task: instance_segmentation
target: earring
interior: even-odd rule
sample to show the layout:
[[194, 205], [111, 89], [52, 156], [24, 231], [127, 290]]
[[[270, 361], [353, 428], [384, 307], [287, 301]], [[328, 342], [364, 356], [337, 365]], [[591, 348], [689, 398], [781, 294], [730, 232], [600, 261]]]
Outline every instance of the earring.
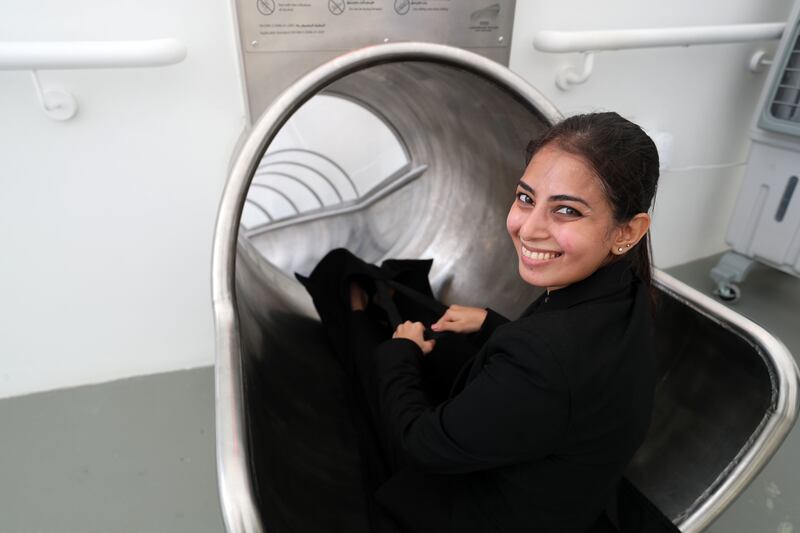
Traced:
[[618, 250], [619, 253], [622, 253], [623, 252], [623, 248], [621, 247], [619, 247]]
[[627, 242], [626, 247], [630, 248], [631, 247], [631, 243], [628, 243]]

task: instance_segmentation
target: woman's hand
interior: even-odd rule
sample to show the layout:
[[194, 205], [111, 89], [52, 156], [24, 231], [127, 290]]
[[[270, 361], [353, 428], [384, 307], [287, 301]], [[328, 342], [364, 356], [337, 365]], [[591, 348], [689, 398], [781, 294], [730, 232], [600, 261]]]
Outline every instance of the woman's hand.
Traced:
[[449, 331], [459, 333], [470, 333], [477, 332], [481, 327], [487, 315], [486, 309], [457, 305], [452, 305], [438, 321], [431, 325], [431, 329], [436, 332], [440, 332]]
[[434, 349], [435, 341], [431, 340], [425, 340], [424, 335], [425, 327], [421, 322], [417, 322], [405, 321], [405, 322], [397, 326], [392, 338], [396, 339], [401, 338], [411, 340], [417, 344], [425, 355], [429, 354]]

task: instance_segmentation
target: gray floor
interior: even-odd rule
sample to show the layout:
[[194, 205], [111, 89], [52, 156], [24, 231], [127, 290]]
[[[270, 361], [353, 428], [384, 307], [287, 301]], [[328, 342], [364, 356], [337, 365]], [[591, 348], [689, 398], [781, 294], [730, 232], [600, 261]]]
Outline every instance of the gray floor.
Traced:
[[[217, 496], [214, 449], [213, 397], [213, 370], [204, 368], [32, 395], [0, 401], [0, 532], [188, 532], [224, 532]], [[709, 530], [715, 533], [794, 532], [800, 533], [800, 436], [796, 427], [774, 458], [752, 484]], [[733, 307], [779, 336], [796, 356], [800, 356], [800, 280], [765, 267], [757, 267], [743, 286], [743, 297]], [[707, 275], [717, 256], [669, 269], [670, 273], [700, 290], [709, 292], [714, 288]]]
[[205, 368], [118, 381], [111, 383], [0, 400], [0, 531], [7, 533], [49, 532], [69, 533], [154, 532], [224, 532], [217, 495], [214, 448], [213, 395], [213, 370]]

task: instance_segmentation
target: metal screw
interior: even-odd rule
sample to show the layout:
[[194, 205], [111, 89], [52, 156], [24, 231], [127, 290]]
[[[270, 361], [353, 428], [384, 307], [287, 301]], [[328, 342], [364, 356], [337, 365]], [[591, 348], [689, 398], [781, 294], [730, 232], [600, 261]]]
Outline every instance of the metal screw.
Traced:
[[255, 48], [258, 47], [259, 43], [257, 40], [254, 40], [250, 42], [251, 46]]
[[504, 37], [503, 36], [499, 36], [498, 38], [498, 42], [502, 42], [504, 41]]

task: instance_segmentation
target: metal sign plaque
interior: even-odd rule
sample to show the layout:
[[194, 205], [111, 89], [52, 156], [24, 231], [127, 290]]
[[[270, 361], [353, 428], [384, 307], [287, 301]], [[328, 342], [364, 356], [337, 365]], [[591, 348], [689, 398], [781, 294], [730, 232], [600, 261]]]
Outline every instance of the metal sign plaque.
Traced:
[[485, 56], [504, 65], [508, 64], [515, 6], [515, 0], [236, 0], [237, 11], [251, 119], [255, 119], [278, 93], [301, 75], [346, 51], [375, 44], [400, 41], [419, 41], [439, 43], [467, 49]]
[[468, 48], [507, 47], [510, 39], [514, 13], [514, 0], [351, 0], [238, 0], [244, 51], [254, 52], [344, 50], [390, 41], [428, 41]]

